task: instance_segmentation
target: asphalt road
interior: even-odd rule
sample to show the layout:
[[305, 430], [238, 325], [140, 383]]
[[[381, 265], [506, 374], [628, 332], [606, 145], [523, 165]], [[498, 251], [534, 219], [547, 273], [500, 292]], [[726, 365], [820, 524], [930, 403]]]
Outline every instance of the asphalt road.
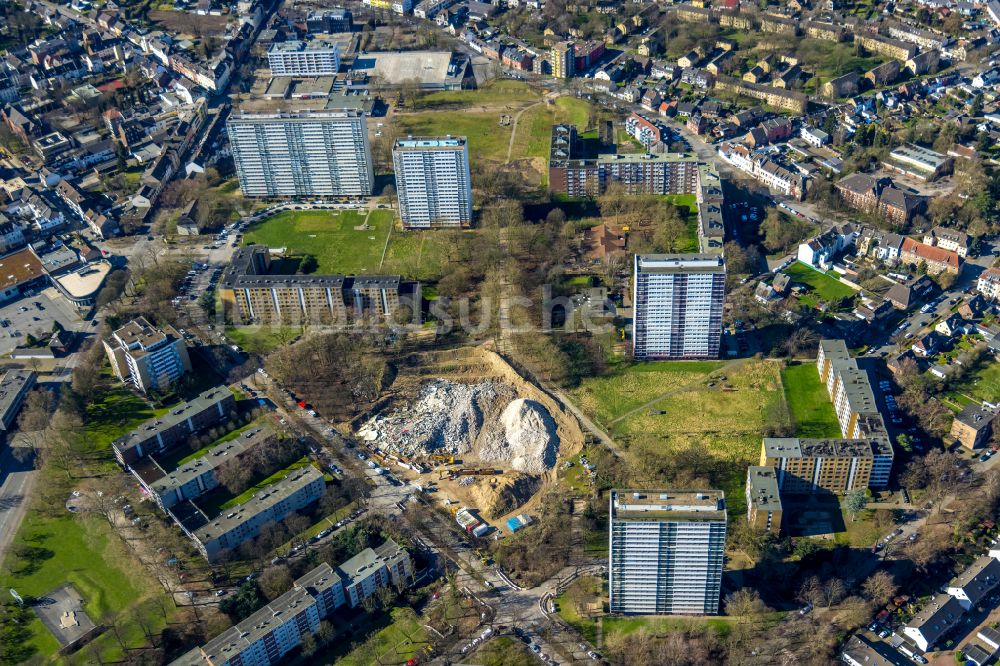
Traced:
[[20, 462], [14, 456], [10, 447], [3, 443], [0, 447], [0, 560], [4, 556], [24, 516], [28, 498], [38, 472], [34, 470], [32, 461]]

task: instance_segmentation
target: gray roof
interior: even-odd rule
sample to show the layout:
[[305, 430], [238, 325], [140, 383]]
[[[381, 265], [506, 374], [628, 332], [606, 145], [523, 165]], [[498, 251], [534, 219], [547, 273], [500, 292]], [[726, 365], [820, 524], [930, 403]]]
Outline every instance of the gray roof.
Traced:
[[233, 399], [233, 394], [227, 387], [217, 387], [207, 390], [188, 402], [174, 408], [166, 414], [156, 419], [151, 420], [119, 439], [116, 443], [119, 448], [126, 449], [132, 447], [137, 443], [146, 441], [157, 433], [166, 431], [190, 418], [194, 415], [211, 408], [228, 399]]
[[13, 409], [19, 405], [23, 394], [31, 388], [35, 383], [36, 376], [35, 372], [28, 370], [11, 370], [0, 376], [0, 422], [7, 423]]
[[974, 606], [1000, 583], [1000, 562], [988, 555], [983, 555], [971, 564], [960, 574], [951, 580], [948, 585], [949, 588], [961, 588]]
[[748, 471], [748, 492], [751, 501], [759, 510], [770, 511], [782, 511], [782, 506], [777, 481], [777, 476], [774, 468], [769, 466], [749, 466]]
[[933, 644], [959, 622], [964, 613], [964, 609], [956, 598], [946, 594], [938, 594], [905, 625], [908, 628], [918, 629], [929, 645]]
[[340, 565], [336, 571], [345, 581], [345, 587], [349, 587], [357, 580], [367, 577], [373, 569], [383, 566], [387, 566], [394, 563], [396, 559], [404, 555], [405, 551], [390, 539], [385, 542], [376, 549], [367, 548]]
[[173, 489], [181, 486], [228, 461], [244, 453], [251, 448], [275, 437], [275, 433], [267, 425], [250, 428], [243, 432], [236, 438], [217, 445], [210, 449], [208, 453], [185, 463], [150, 485], [150, 490], [159, 495], [163, 495]]
[[995, 417], [995, 413], [976, 404], [969, 404], [954, 418], [959, 422], [978, 431], [989, 427]]
[[203, 543], [229, 532], [237, 526], [247, 522], [262, 512], [270, 509], [301, 489], [324, 476], [312, 464], [293, 470], [282, 479], [258, 491], [247, 501], [232, 509], [195, 531], [195, 537]]
[[900, 653], [881, 641], [873, 643], [860, 635], [853, 635], [842, 652], [855, 663], [867, 666], [912, 666], [912, 662]]

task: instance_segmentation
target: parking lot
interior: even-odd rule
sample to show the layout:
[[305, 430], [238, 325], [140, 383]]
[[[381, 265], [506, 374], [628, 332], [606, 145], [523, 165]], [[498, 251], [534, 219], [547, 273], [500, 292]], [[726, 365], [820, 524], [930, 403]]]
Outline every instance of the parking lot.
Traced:
[[67, 330], [86, 330], [88, 327], [71, 304], [59, 295], [53, 287], [8, 303], [0, 307], [0, 355], [9, 354], [18, 344], [23, 344], [28, 334], [39, 337], [50, 332], [53, 326], [53, 322], [57, 321]]

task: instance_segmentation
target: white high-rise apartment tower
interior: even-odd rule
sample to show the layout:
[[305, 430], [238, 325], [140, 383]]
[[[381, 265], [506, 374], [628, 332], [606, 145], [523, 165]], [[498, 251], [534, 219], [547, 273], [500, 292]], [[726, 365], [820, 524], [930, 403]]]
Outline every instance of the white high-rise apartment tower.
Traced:
[[369, 138], [364, 113], [351, 109], [316, 109], [295, 111], [240, 111], [228, 120], [228, 133], [242, 191], [245, 196], [371, 196], [374, 178]]
[[716, 490], [697, 491], [653, 490], [619, 490], [611, 492], [609, 530], [609, 600], [611, 613], [707, 615], [718, 613], [724, 557], [727, 521], [724, 493]]
[[674, 254], [670, 255], [636, 255], [633, 280], [633, 357], [639, 360], [672, 359], [718, 358], [720, 351], [726, 271], [723, 256], [710, 254]]
[[472, 223], [472, 196], [468, 149], [466, 137], [412, 137], [397, 140], [393, 148], [393, 158], [397, 191], [403, 225], [408, 228], [467, 227]]

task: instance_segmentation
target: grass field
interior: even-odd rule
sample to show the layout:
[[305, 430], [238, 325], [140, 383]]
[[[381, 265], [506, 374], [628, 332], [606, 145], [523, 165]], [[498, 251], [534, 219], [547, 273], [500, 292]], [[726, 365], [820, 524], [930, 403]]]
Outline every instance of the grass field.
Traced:
[[662, 197], [679, 208], [686, 208], [687, 212], [685, 220], [687, 229], [687, 234], [676, 251], [683, 253], [696, 253], [699, 251], [698, 230], [698, 217], [696, 196], [692, 194], [673, 194]]
[[854, 290], [835, 279], [801, 262], [796, 262], [783, 271], [790, 276], [793, 282], [802, 284], [808, 287], [809, 291], [825, 301], [832, 301], [852, 297], [856, 294]]
[[[43, 596], [67, 582], [72, 583], [84, 600], [84, 609], [96, 624], [114, 617], [123, 623], [123, 635], [128, 646], [139, 647], [148, 644], [138, 620], [146, 623], [153, 632], [160, 632], [167, 623], [153, 597], [167, 597], [151, 580], [138, 576], [133, 557], [111, 532], [110, 526], [100, 517], [69, 515], [51, 516], [30, 510], [0, 573], [1, 589], [15, 588], [23, 596]], [[29, 644], [39, 656], [53, 655], [59, 648], [58, 643], [38, 619], [33, 619], [29, 626], [32, 635]], [[122, 660], [122, 650], [108, 631], [96, 641], [100, 647], [104, 663]], [[69, 663], [89, 663], [91, 658], [85, 650], [69, 659]], [[165, 607], [173, 613], [173, 603], [168, 601]], [[15, 551], [28, 557], [16, 557]]]
[[265, 354], [286, 343], [302, 333], [302, 327], [287, 326], [277, 327], [254, 325], [227, 326], [225, 334], [232, 342], [248, 352], [260, 354]]
[[430, 136], [458, 135], [467, 136], [470, 160], [483, 159], [498, 162], [505, 162], [512, 129], [512, 126], [501, 126], [499, 122], [501, 113], [512, 115], [512, 111], [485, 111], [469, 108], [440, 110], [427, 112], [398, 114], [394, 117], [403, 134]]
[[84, 421], [84, 430], [88, 444], [96, 451], [108, 449], [112, 441], [132, 430], [146, 421], [159, 416], [169, 411], [169, 407], [154, 409], [134, 393], [128, 390], [124, 385], [116, 384], [106, 394], [105, 398], [101, 401], [87, 406]]
[[826, 388], [820, 381], [816, 366], [812, 362], [784, 367], [782, 374], [784, 393], [795, 428], [795, 436], [817, 438], [832, 437], [836, 438], [841, 436], [840, 427]]
[[570, 123], [576, 125], [582, 131], [587, 124], [589, 107], [586, 101], [572, 97], [560, 97], [551, 104], [541, 103], [525, 111], [519, 120], [511, 154], [512, 159], [531, 157], [548, 158], [550, 148], [552, 125], [559, 123]]
[[336, 666], [369, 666], [373, 664], [404, 664], [418, 653], [427, 643], [427, 632], [414, 612], [407, 608], [396, 608], [391, 611], [392, 623], [373, 634], [363, 643], [347, 654], [335, 660]]
[[414, 109], [421, 110], [453, 106], [488, 105], [499, 104], [503, 105], [515, 102], [530, 102], [539, 99], [539, 93], [525, 83], [511, 80], [498, 80], [490, 84], [474, 90], [443, 91], [430, 93], [418, 96], [413, 103]]
[[953, 387], [952, 392], [956, 401], [960, 401], [964, 405], [970, 402], [969, 398], [978, 402], [987, 401], [993, 403], [1000, 402], [1000, 363], [993, 362], [985, 365], [976, 371], [970, 374], [961, 382]]
[[660, 479], [648, 477], [669, 463], [670, 456], [686, 451], [707, 452], [715, 461], [714, 480], [726, 492], [731, 516], [740, 516], [747, 465], [758, 458], [762, 433], [766, 427], [787, 421], [779, 362], [744, 360], [740, 361], [668, 362], [622, 365], [605, 376], [585, 380], [570, 394], [582, 410], [604, 427], [613, 438], [625, 448], [635, 475], [634, 482], [656, 484]]
[[[399, 274], [409, 278], [432, 279], [442, 276], [447, 266], [446, 256], [450, 234], [459, 232], [430, 233], [404, 232], [393, 229], [394, 212], [389, 210], [374, 210], [367, 215], [354, 211], [286, 211], [250, 227], [244, 238], [244, 243], [259, 243], [272, 247], [285, 247], [289, 255], [313, 255], [317, 261], [317, 274]], [[367, 222], [368, 229], [355, 229]]]

